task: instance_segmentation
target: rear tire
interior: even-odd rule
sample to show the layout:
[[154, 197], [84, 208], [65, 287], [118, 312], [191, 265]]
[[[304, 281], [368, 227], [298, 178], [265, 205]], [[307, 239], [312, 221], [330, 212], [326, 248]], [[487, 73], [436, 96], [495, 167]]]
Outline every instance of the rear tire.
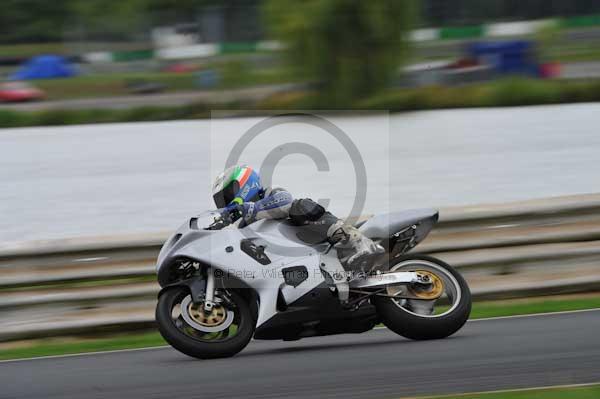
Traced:
[[382, 296], [373, 296], [373, 302], [384, 325], [396, 333], [407, 338], [415, 340], [425, 340], [445, 338], [455, 333], [466, 323], [471, 311], [471, 293], [465, 280], [454, 268], [442, 261], [430, 256], [416, 255], [403, 255], [391, 260], [390, 270], [396, 265], [413, 261], [417, 270], [419, 262], [426, 262], [434, 265], [452, 276], [460, 289], [460, 297], [451, 311], [443, 314], [430, 316], [424, 315], [418, 315], [399, 305], [397, 300]]
[[[236, 354], [246, 347], [253, 335], [255, 327], [255, 323], [248, 305], [241, 296], [234, 292], [229, 293], [231, 300], [235, 305], [235, 315], [238, 325], [234, 336], [218, 342], [209, 342], [200, 340], [189, 335], [176, 325], [176, 320], [172, 319], [173, 310], [189, 293], [187, 287], [174, 287], [163, 293], [159, 298], [156, 309], [156, 319], [160, 333], [169, 344], [179, 351], [189, 356], [202, 359], [208, 359], [230, 357]], [[185, 325], [188, 329], [192, 327]]]

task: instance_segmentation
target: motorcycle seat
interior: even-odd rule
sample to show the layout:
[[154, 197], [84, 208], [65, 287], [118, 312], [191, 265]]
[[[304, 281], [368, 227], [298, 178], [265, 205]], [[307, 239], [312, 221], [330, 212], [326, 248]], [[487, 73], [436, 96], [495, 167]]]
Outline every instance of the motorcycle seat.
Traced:
[[437, 221], [440, 213], [435, 209], [428, 209], [417, 209], [376, 215], [369, 219], [360, 226], [359, 230], [366, 236], [373, 239], [380, 239], [389, 237], [395, 233], [414, 225], [418, 227], [418, 232], [424, 237], [430, 230]]

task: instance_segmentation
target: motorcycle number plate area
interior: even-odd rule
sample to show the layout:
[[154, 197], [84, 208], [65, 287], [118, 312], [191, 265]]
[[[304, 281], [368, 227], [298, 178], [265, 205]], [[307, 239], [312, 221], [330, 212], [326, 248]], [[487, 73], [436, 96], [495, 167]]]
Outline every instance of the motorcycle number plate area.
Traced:
[[287, 267], [282, 269], [283, 278], [286, 285], [291, 286], [295, 288], [310, 277], [307, 268], [304, 266], [293, 266], [291, 267]]
[[317, 254], [301, 259], [297, 259], [281, 268], [280, 271], [284, 284], [280, 285], [280, 290], [286, 303], [289, 304], [296, 300], [321, 284], [326, 283], [318, 265], [319, 257]]
[[240, 248], [243, 252], [262, 265], [267, 265], [271, 264], [271, 260], [265, 252], [265, 246], [255, 242], [255, 239], [251, 238], [241, 240]]

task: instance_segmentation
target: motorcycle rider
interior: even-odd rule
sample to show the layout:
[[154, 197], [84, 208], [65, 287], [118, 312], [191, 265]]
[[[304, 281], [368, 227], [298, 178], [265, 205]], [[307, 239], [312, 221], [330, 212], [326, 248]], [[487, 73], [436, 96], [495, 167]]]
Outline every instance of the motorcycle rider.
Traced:
[[365, 236], [353, 226], [346, 224], [340, 219], [324, 209], [321, 205], [308, 198], [294, 199], [288, 191], [280, 188], [264, 188], [261, 183], [259, 174], [249, 166], [242, 165], [229, 167], [217, 177], [212, 188], [213, 199], [220, 210], [222, 220], [232, 222], [241, 218], [239, 228], [262, 219], [281, 219], [288, 218], [294, 225], [304, 226], [312, 243], [329, 242], [337, 248], [344, 250], [350, 254], [341, 260], [351, 268], [360, 264], [369, 257], [383, 253], [385, 249]]

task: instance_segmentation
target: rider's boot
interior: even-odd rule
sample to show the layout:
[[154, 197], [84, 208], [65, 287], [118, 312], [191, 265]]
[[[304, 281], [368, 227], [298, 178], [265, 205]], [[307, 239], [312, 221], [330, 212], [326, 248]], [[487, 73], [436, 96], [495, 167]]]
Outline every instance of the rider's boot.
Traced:
[[370, 239], [362, 234], [358, 229], [352, 226], [344, 224], [343, 220], [339, 220], [328, 229], [327, 235], [331, 243], [335, 244], [336, 248], [349, 250], [350, 254], [341, 260], [350, 268], [354, 270], [360, 269], [364, 269], [364, 266], [368, 266], [369, 261], [373, 258], [385, 252], [384, 248], [380, 245], [375, 243]]

